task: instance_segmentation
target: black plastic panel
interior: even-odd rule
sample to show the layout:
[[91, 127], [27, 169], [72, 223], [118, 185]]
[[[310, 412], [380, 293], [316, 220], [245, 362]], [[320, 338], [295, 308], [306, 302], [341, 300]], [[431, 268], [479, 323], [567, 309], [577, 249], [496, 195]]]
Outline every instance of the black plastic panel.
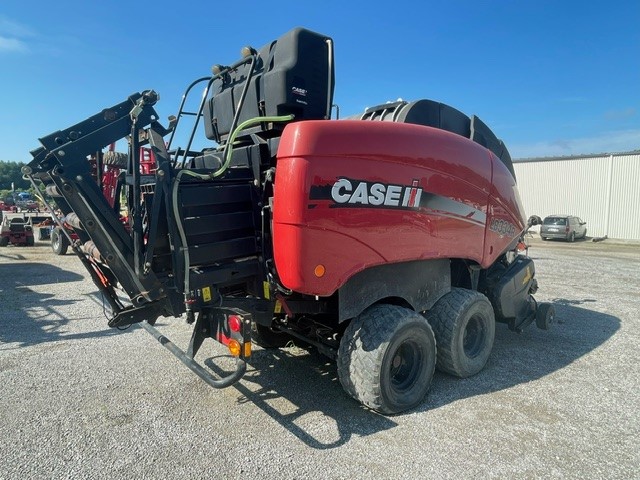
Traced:
[[[262, 115], [278, 115], [295, 114], [296, 120], [323, 119], [327, 117], [332, 102], [334, 78], [332, 44], [329, 37], [297, 27], [258, 51], [258, 59], [240, 115], [238, 123]], [[220, 142], [230, 131], [236, 108], [241, 96], [242, 89], [249, 74], [249, 64], [245, 64], [227, 75], [214, 81], [212, 88], [212, 95], [205, 107], [205, 133], [208, 138]]]

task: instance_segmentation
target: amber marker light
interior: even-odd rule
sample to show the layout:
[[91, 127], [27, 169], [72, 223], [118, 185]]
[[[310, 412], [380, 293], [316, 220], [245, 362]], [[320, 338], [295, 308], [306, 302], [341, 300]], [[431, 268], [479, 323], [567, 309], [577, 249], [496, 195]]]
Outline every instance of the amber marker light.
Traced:
[[227, 345], [230, 352], [233, 356], [237, 357], [239, 356], [241, 352], [241, 347], [240, 343], [236, 340], [233, 339], [229, 341], [228, 345]]
[[319, 278], [324, 276], [326, 270], [324, 266], [325, 265], [319, 264], [315, 267], [314, 272], [315, 276]]

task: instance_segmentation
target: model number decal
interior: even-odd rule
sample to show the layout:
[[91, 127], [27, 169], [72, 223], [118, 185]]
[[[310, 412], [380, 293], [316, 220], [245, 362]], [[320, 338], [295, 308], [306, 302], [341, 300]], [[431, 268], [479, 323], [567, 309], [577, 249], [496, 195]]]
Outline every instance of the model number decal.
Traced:
[[489, 228], [492, 231], [500, 235], [501, 236], [505, 236], [514, 237], [516, 232], [516, 227], [511, 223], [505, 220], [494, 218], [491, 222]]
[[353, 181], [346, 178], [341, 178], [333, 184], [331, 191], [331, 196], [334, 201], [339, 204], [350, 204], [393, 207], [416, 208], [419, 206], [422, 193], [422, 188], [418, 187], [418, 180], [413, 180], [411, 186], [378, 183], [362, 181]]

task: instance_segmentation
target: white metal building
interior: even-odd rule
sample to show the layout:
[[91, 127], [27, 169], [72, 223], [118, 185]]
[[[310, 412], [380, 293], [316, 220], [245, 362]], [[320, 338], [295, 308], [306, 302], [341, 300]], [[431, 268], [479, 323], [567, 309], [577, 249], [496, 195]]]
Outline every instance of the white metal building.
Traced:
[[609, 238], [640, 241], [640, 151], [624, 153], [566, 157], [525, 159], [513, 161], [520, 194], [527, 216], [538, 215], [543, 218], [551, 214], [569, 214], [578, 216], [587, 222], [587, 235], [591, 237], [609, 236]]

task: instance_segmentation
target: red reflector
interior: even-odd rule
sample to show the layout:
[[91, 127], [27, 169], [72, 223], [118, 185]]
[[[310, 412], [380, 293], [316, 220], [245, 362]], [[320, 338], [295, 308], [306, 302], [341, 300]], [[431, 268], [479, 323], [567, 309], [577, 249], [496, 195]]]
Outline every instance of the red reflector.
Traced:
[[240, 316], [236, 315], [230, 315], [228, 318], [228, 324], [231, 331], [235, 332], [239, 332], [241, 329], [242, 324], [242, 320]]

